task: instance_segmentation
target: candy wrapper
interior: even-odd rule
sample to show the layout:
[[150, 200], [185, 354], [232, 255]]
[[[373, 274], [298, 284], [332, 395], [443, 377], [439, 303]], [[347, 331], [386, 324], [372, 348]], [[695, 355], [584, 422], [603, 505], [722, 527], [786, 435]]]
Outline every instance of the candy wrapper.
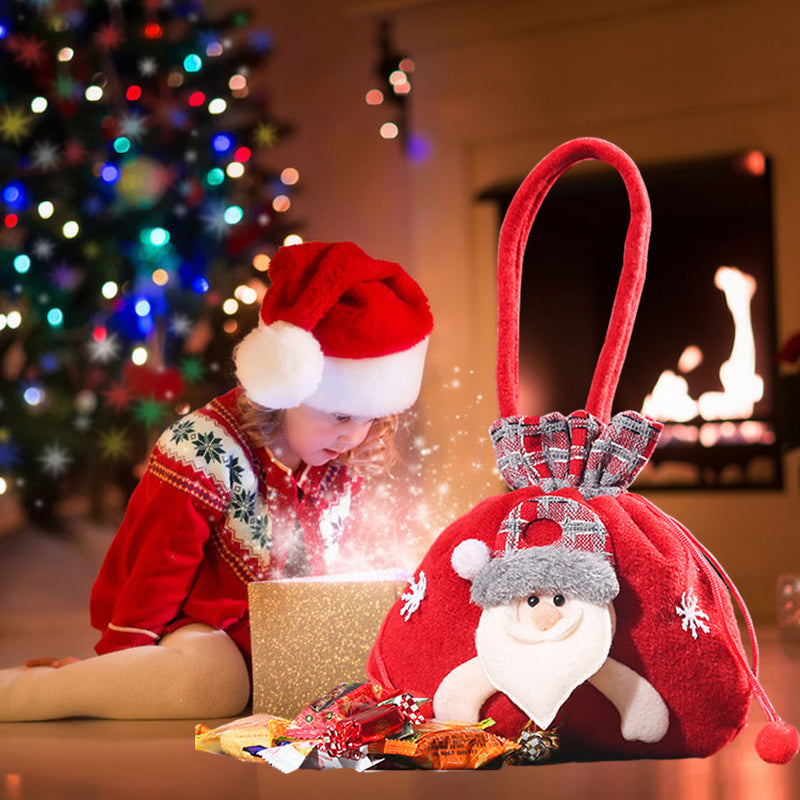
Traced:
[[521, 745], [485, 731], [493, 722], [489, 720], [473, 725], [432, 720], [432, 702], [426, 698], [417, 698], [407, 694], [391, 695], [381, 687], [370, 683], [339, 684], [323, 696], [310, 703], [292, 721], [267, 714], [258, 714], [210, 730], [203, 725], [196, 728], [196, 749], [228, 754], [243, 760], [262, 760], [284, 773], [299, 769], [325, 769], [348, 768], [360, 771], [371, 769], [477, 769], [489, 765], [501, 765], [504, 760], [521, 749]]
[[289, 736], [299, 739], [310, 739], [322, 736], [330, 726], [356, 713], [374, 705], [388, 695], [380, 686], [369, 683], [342, 683], [333, 688], [329, 693], [312, 702], [291, 721], [287, 730]]

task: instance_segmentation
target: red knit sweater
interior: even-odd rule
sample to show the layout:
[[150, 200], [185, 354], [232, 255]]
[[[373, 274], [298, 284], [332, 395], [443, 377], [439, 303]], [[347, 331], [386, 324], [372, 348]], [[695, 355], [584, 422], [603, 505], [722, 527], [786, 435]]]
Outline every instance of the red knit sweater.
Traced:
[[237, 399], [240, 390], [233, 390], [174, 423], [157, 441], [146, 472], [131, 497], [124, 520], [106, 556], [91, 595], [91, 622], [103, 634], [95, 649], [101, 653], [158, 642], [164, 634], [190, 622], [202, 622], [227, 631], [248, 657], [250, 652], [247, 583], [282, 575], [295, 527], [299, 526], [312, 575], [329, 572], [352, 519], [352, 506], [362, 484], [344, 466], [333, 463], [304, 470], [297, 479], [264, 448], [254, 449], [242, 431]]

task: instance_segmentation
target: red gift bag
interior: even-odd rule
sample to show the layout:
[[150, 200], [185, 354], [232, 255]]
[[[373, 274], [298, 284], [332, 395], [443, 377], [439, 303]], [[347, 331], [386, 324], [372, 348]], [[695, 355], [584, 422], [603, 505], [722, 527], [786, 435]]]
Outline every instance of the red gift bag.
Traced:
[[[762, 759], [785, 764], [798, 752], [798, 731], [780, 719], [757, 680], [758, 653], [753, 626], [743, 601], [721, 567], [688, 530], [646, 499], [627, 490], [654, 450], [662, 425], [632, 411], [609, 416], [644, 280], [650, 228], [649, 200], [637, 167], [623, 151], [606, 141], [587, 138], [567, 142], [545, 157], [526, 178], [510, 205], [500, 235], [498, 277], [499, 305], [497, 387], [501, 417], [490, 429], [499, 468], [511, 491], [485, 500], [444, 530], [431, 546], [403, 594], [386, 617], [368, 661], [369, 678], [389, 689], [432, 698], [436, 717], [468, 721], [495, 719], [494, 733], [524, 742], [529, 759], [581, 760], [709, 756], [731, 741], [746, 723], [753, 696], [769, 718], [755, 744]], [[621, 173], [632, 208], [620, 279], [607, 334], [584, 409], [568, 415], [520, 416], [518, 398], [519, 301], [523, 253], [535, 215], [552, 184], [567, 168], [587, 158], [605, 161]], [[750, 667], [739, 634], [730, 595], [742, 609], [752, 643], [753, 663]]]

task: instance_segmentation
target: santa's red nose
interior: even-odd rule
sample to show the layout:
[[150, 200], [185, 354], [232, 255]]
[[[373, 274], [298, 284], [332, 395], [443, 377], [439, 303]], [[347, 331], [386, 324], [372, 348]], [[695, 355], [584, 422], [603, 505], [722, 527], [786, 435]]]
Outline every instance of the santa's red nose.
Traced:
[[531, 609], [531, 618], [534, 624], [539, 630], [546, 631], [553, 627], [562, 617], [561, 612], [548, 602], [539, 602], [535, 607]]

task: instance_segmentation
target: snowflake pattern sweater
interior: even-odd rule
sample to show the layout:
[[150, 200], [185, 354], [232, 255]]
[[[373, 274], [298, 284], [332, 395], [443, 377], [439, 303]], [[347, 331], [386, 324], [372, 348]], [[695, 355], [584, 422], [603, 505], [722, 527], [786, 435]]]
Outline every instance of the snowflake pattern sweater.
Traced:
[[146, 473], [132, 495], [124, 519], [101, 568], [91, 596], [91, 622], [103, 634], [95, 649], [99, 653], [155, 643], [165, 634], [190, 622], [201, 622], [227, 631], [247, 656], [250, 652], [247, 583], [282, 576], [295, 531], [301, 534], [311, 574], [330, 572], [348, 531], [355, 527], [354, 504], [362, 483], [346, 467], [334, 463], [305, 469], [297, 479], [264, 448], [255, 450], [241, 429], [237, 389], [213, 400], [208, 405], [178, 420], [162, 434], [152, 453]]

